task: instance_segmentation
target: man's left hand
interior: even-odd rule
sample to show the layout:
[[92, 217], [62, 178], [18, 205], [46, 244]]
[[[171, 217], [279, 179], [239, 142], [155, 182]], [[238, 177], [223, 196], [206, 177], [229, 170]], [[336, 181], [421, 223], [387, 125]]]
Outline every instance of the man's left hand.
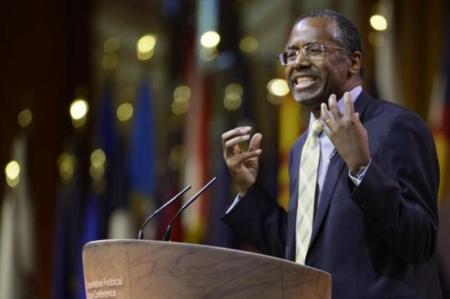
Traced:
[[337, 105], [336, 95], [332, 94], [329, 99], [329, 110], [324, 102], [321, 105], [321, 117], [324, 127], [324, 131], [334, 145], [336, 150], [347, 166], [351, 174], [355, 174], [362, 167], [367, 165], [370, 160], [370, 156], [367, 132], [359, 118], [359, 114], [354, 112], [354, 105], [349, 92], [345, 92], [343, 97], [344, 103], [344, 111], [342, 114]]

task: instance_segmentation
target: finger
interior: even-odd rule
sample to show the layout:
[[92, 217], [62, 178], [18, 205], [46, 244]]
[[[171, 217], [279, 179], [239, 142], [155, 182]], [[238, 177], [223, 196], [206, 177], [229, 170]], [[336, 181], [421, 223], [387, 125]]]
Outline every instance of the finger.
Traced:
[[321, 106], [321, 116], [322, 124], [329, 127], [332, 125], [334, 120], [330, 117], [331, 114], [327, 108], [327, 107], [325, 103], [322, 103]]
[[333, 118], [335, 120], [342, 118], [342, 114], [339, 109], [337, 105], [336, 95], [335, 94], [331, 94], [328, 101], [329, 105], [329, 109], [331, 113], [331, 118]]
[[258, 157], [261, 155], [262, 151], [261, 149], [258, 149], [254, 151], [249, 151], [241, 153], [241, 154], [236, 156], [232, 159], [232, 163], [233, 165], [237, 165], [242, 163], [247, 160], [253, 159]]
[[324, 126], [323, 128], [323, 132], [330, 138], [331, 141], [331, 138], [332, 132], [330, 128], [326, 126]]
[[360, 119], [360, 116], [358, 112], [357, 112], [353, 114], [353, 120], [356, 125], [360, 127], [363, 127], [363, 125]]
[[250, 126], [246, 126], [244, 127], [237, 127], [222, 134], [222, 144], [224, 145], [227, 140], [236, 136], [247, 134], [251, 131], [251, 127]]
[[259, 149], [261, 145], [262, 139], [262, 134], [258, 133], [257, 133], [252, 136], [252, 137], [249, 144], [249, 151], [253, 151]]
[[343, 97], [344, 99], [344, 118], [350, 120], [354, 114], [354, 104], [352, 100], [351, 96], [349, 92], [345, 92]]

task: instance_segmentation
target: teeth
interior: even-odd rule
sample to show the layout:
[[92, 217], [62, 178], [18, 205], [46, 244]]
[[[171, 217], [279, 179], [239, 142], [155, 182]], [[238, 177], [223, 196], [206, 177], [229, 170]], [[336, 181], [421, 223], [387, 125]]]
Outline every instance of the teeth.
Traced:
[[311, 82], [314, 80], [310, 77], [298, 77], [297, 79], [297, 83], [304, 83]]
[[314, 81], [314, 79], [310, 77], [298, 77], [296, 80], [296, 84], [299, 85], [300, 88], [304, 88], [310, 86]]

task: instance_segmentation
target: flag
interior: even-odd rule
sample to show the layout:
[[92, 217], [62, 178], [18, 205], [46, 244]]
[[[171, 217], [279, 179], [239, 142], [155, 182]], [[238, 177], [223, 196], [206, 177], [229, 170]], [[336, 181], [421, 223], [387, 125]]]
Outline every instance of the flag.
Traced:
[[155, 166], [154, 158], [155, 152], [154, 145], [155, 135], [154, 131], [153, 110], [151, 107], [152, 101], [152, 94], [150, 84], [148, 80], [144, 79], [141, 83], [138, 91], [138, 95], [135, 107], [133, 119], [132, 130], [130, 138], [129, 164], [130, 188], [134, 191], [145, 197], [149, 197], [154, 194], [155, 180]]
[[[118, 132], [114, 101], [114, 86], [112, 81], [109, 77], [103, 84], [102, 91], [95, 117], [93, 132], [93, 150], [91, 154], [90, 174], [92, 179], [89, 201], [93, 201], [91, 204], [87, 204], [86, 209], [96, 209], [96, 213], [86, 210], [86, 216], [91, 215], [99, 218], [95, 222], [98, 226], [96, 239], [101, 238], [114, 238], [120, 236], [124, 238], [132, 236], [129, 234], [116, 233], [116, 221], [121, 221], [122, 217], [115, 216], [127, 216], [128, 203], [126, 193], [126, 183], [125, 152], [123, 146], [123, 141]], [[88, 235], [95, 236], [86, 231], [84, 232]], [[88, 217], [85, 217], [85, 221], [89, 221]], [[85, 239], [85, 241], [90, 241], [94, 239]], [[84, 226], [88, 229], [93, 229], [88, 226]]]
[[[185, 79], [192, 90], [192, 95], [189, 108], [185, 121], [184, 141], [186, 162], [184, 170], [183, 179], [186, 185], [192, 185], [192, 190], [195, 192], [201, 188], [209, 179], [209, 129], [211, 94], [211, 78], [207, 72], [208, 64], [199, 58], [203, 50], [200, 44], [200, 36], [207, 31], [216, 30], [218, 14], [218, 0], [202, 0], [198, 3], [197, 12], [197, 30], [194, 41], [189, 45], [189, 49], [185, 57], [186, 61]], [[199, 201], [194, 202], [183, 214], [182, 218], [183, 232], [185, 241], [193, 243], [200, 243], [203, 241], [206, 231], [209, 206], [208, 195], [206, 192]]]
[[433, 91], [431, 101], [430, 118], [433, 136], [435, 141], [440, 167], [440, 178], [439, 201], [441, 203], [450, 197], [450, 168], [448, 167], [450, 164], [450, 44], [447, 39], [447, 43], [443, 61], [443, 69], [439, 72], [434, 81]]
[[375, 90], [377, 97], [391, 101], [400, 104], [401, 95], [398, 80], [396, 62], [397, 61], [396, 56], [398, 50], [395, 44], [396, 40], [394, 24], [395, 24], [393, 2], [386, 0], [379, 1], [378, 10], [378, 14], [379, 14], [385, 17], [389, 26], [383, 31], [374, 31], [370, 33], [369, 38], [374, 46]]
[[172, 18], [178, 15], [179, 14], [182, 7], [182, 0], [163, 0], [162, 5], [162, 15], [167, 18]]
[[80, 146], [74, 138], [69, 138], [66, 150], [58, 157], [58, 165], [61, 178], [60, 186], [57, 191], [57, 203], [55, 221], [54, 253], [52, 279], [52, 299], [62, 299], [75, 298], [82, 286], [79, 281], [79, 268], [81, 260], [81, 255], [82, 245], [80, 239], [82, 232], [83, 223], [82, 218], [82, 189], [79, 156]]
[[[144, 77], [141, 82], [138, 90], [132, 122], [128, 158], [128, 172], [129, 180], [128, 187], [132, 197], [134, 205], [144, 206], [147, 211], [153, 210], [156, 206], [155, 200], [150, 200], [154, 197], [155, 191], [156, 172], [155, 161], [155, 149], [156, 131], [153, 114], [153, 95], [149, 79]], [[156, 226], [147, 225], [144, 235], [147, 238], [154, 238]]]
[[13, 143], [12, 156], [13, 160], [17, 162], [20, 168], [17, 185], [5, 188], [5, 195], [1, 212], [0, 241], [0, 299], [11, 299], [34, 298], [30, 285], [32, 282], [34, 267], [34, 261], [33, 252], [34, 248], [33, 217], [31, 201], [28, 183], [27, 166], [27, 149], [25, 136], [19, 135]]
[[118, 142], [113, 162], [112, 169], [108, 169], [107, 171], [112, 173], [110, 182], [108, 182], [109, 190], [111, 190], [110, 196], [112, 197], [112, 210], [109, 216], [109, 223], [107, 229], [107, 238], [114, 239], [124, 239], [136, 237], [136, 229], [134, 225], [127, 195], [127, 182], [125, 154], [124, 143], [122, 139], [119, 135]]
[[[193, 86], [192, 98], [189, 110], [186, 117], [184, 141], [185, 147], [185, 157], [184, 179], [185, 185], [191, 185], [194, 192], [198, 191], [208, 180], [209, 172], [209, 148], [208, 144], [209, 132], [209, 103], [207, 89], [202, 78], [197, 77], [195, 82], [190, 86]], [[208, 203], [205, 193], [202, 199], [195, 201], [189, 208], [184, 211], [182, 217], [184, 240], [193, 243], [201, 243], [206, 230]]]
[[100, 204], [99, 199], [96, 194], [91, 194], [86, 203], [85, 210], [82, 221], [83, 227], [80, 238], [80, 245], [76, 248], [80, 250], [76, 256], [76, 262], [74, 271], [77, 282], [75, 285], [74, 294], [74, 298], [82, 299], [86, 298], [83, 270], [82, 257], [82, 249], [84, 245], [90, 241], [97, 240], [101, 238], [102, 236], [100, 232]]
[[443, 298], [450, 298], [450, 258], [449, 254], [450, 250], [450, 240], [448, 236], [450, 235], [450, 200], [447, 200], [442, 203], [439, 208], [439, 215], [440, 219], [439, 223], [440, 227], [439, 228], [437, 245], [438, 259], [438, 270], [439, 276], [441, 283]]
[[[437, 254], [439, 275], [441, 283], [443, 298], [447, 298], [450, 294], [450, 244], [448, 236], [450, 229], [450, 171], [449, 167], [450, 163], [450, 40], [445, 38], [444, 49], [443, 68], [437, 76], [434, 82], [433, 91], [431, 101], [430, 118], [432, 126], [432, 131], [436, 146], [440, 167], [439, 204], [439, 230], [437, 244]], [[447, 34], [443, 35], [447, 37], [450, 32], [450, 22], [447, 8]]]
[[15, 284], [14, 253], [14, 221], [15, 199], [8, 189], [4, 198], [2, 208], [0, 232], [0, 299], [14, 298], [16, 289]]
[[78, 249], [80, 249], [76, 262], [75, 276], [77, 280], [75, 292], [75, 298], [85, 298], [85, 292], [82, 259], [82, 249], [85, 244], [94, 240], [105, 239], [107, 236], [107, 229], [111, 212], [114, 208], [115, 198], [120, 195], [115, 192], [115, 162], [117, 147], [117, 140], [115, 122], [115, 113], [113, 103], [113, 87], [111, 81], [106, 81], [103, 87], [100, 99], [94, 116], [93, 141], [93, 149], [90, 155], [90, 164], [89, 171], [90, 177], [87, 197], [83, 209], [81, 221], [81, 229]]

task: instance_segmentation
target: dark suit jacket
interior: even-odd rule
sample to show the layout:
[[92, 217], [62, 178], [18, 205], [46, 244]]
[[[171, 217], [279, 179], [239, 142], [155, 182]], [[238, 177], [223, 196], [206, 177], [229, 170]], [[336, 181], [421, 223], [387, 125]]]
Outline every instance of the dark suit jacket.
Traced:
[[[439, 171], [435, 148], [432, 137], [420, 117], [394, 104], [374, 99], [363, 91], [354, 105], [368, 133], [372, 161], [361, 184], [356, 187], [348, 177], [348, 170], [338, 153], [331, 158], [315, 216], [309, 250], [306, 259], [306, 264], [331, 273], [333, 298], [345, 299], [360, 298], [419, 298], [428, 299], [441, 298], [436, 266], [435, 247], [438, 223], [437, 210], [437, 195]], [[299, 138], [291, 149], [289, 166], [290, 182], [290, 199], [288, 212], [281, 208], [272, 197], [257, 185], [251, 188], [245, 197], [224, 217], [225, 221], [264, 253], [293, 260], [295, 253], [295, 230], [298, 189], [298, 170], [301, 150], [306, 138], [305, 132]]]

